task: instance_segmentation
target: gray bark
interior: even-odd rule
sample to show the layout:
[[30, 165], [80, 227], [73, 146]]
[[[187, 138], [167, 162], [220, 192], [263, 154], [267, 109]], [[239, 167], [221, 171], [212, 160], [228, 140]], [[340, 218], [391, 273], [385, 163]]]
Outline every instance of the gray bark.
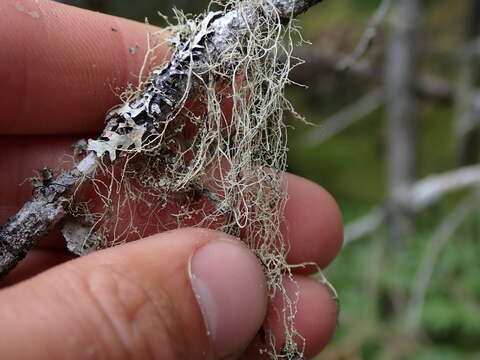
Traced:
[[420, 0], [398, 0], [394, 15], [391, 21], [390, 34], [388, 45], [385, 74], [387, 96], [386, 153], [388, 185], [388, 206], [389, 238], [392, 245], [397, 247], [413, 230], [413, 219], [403, 201], [406, 192], [414, 180], [416, 152], [416, 104], [414, 92], [414, 85], [417, 66], [416, 62], [417, 54], [417, 42], [420, 20]]
[[17, 214], [8, 220], [0, 229], [0, 278], [12, 270], [26, 255], [31, 248], [36, 245], [38, 239], [45, 234], [59, 221], [66, 215], [65, 209], [68, 204], [75, 186], [86, 176], [92, 175], [96, 167], [95, 155], [90, 154], [75, 168], [67, 172], [62, 172], [57, 178], [53, 178], [51, 171], [47, 169], [42, 170], [41, 178], [36, 179], [34, 183], [34, 190], [32, 198], [24, 204]]

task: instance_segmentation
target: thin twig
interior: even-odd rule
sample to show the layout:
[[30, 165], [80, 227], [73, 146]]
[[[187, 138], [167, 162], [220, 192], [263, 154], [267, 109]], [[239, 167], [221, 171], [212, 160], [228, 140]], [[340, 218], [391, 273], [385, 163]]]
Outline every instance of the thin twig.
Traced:
[[96, 156], [91, 154], [83, 160], [72, 170], [60, 174], [56, 179], [50, 178], [41, 179], [34, 190], [32, 199], [25, 203], [18, 213], [7, 221], [0, 229], [0, 277], [5, 275], [14, 268], [17, 263], [25, 257], [27, 253], [36, 243], [38, 238], [46, 234], [65, 214], [65, 208], [68, 204], [75, 186], [81, 182], [85, 177], [90, 176], [95, 172], [96, 166]]
[[[340, 60], [341, 56], [337, 54], [328, 52], [314, 43], [312, 46], [301, 50], [295, 54], [299, 57], [305, 59], [305, 63], [293, 69], [290, 78], [297, 83], [306, 84], [313, 86], [324, 83], [325, 72], [337, 74], [343, 76], [347, 75], [359, 81], [370, 84], [380, 84], [384, 81], [383, 72], [379, 69], [384, 65], [380, 64], [373, 65], [362, 63], [355, 63], [344, 73], [339, 70], [337, 65]], [[432, 73], [423, 72], [418, 75], [414, 84], [414, 88], [415, 92], [420, 98], [444, 104], [449, 104], [453, 101], [454, 95], [454, 87], [448, 80]]]
[[364, 118], [382, 106], [385, 102], [385, 96], [383, 88], [379, 88], [372, 91], [333, 115], [327, 118], [321, 126], [308, 132], [303, 139], [302, 144], [306, 146], [315, 146], [331, 138], [355, 122]]
[[344, 234], [344, 239], [343, 246], [346, 246], [355, 240], [362, 238], [367, 235], [373, 232], [380, 227], [383, 223], [386, 217], [386, 213], [383, 207], [376, 208], [368, 214], [352, 222], [346, 226]]
[[410, 207], [413, 211], [419, 211], [438, 201], [444, 195], [451, 192], [478, 184], [480, 181], [480, 165], [475, 165], [471, 166], [466, 166], [447, 172], [440, 174], [431, 175], [423, 179], [416, 182], [409, 191], [408, 198], [406, 198], [406, 205]]
[[364, 32], [360, 41], [354, 50], [351, 55], [341, 60], [337, 65], [338, 69], [342, 71], [348, 69], [352, 66], [362, 57], [363, 57], [368, 50], [371, 46], [378, 33], [378, 29], [388, 13], [390, 9], [392, 4], [392, 0], [382, 0], [378, 8], [370, 20], [366, 29]]
[[458, 228], [464, 221], [478, 206], [478, 194], [475, 196], [469, 195], [458, 204], [440, 224], [431, 237], [426, 247], [414, 277], [415, 281], [412, 286], [411, 294], [405, 316], [406, 328], [410, 331], [418, 331], [425, 301], [425, 297], [433, 274], [435, 265], [442, 250]]

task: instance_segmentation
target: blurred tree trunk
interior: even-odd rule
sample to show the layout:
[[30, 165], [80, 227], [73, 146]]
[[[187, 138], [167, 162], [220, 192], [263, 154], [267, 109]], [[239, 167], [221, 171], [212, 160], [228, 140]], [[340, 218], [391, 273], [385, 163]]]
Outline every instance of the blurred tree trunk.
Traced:
[[480, 69], [478, 49], [475, 49], [474, 42], [480, 35], [480, 0], [471, 0], [469, 6], [465, 31], [465, 35], [467, 46], [465, 50], [461, 52], [460, 59], [460, 68], [459, 85], [456, 102], [457, 112], [456, 132], [457, 136], [458, 156], [460, 165], [465, 165], [477, 163], [480, 159], [480, 126], [479, 105]]
[[417, 110], [414, 87], [416, 73], [417, 43], [420, 20], [420, 0], [397, 0], [395, 11], [390, 24], [390, 35], [388, 41], [385, 74], [387, 97], [386, 151], [388, 186], [388, 207], [389, 239], [393, 247], [399, 246], [404, 238], [411, 234], [413, 227], [413, 218], [404, 204], [406, 198], [405, 194], [409, 187], [414, 182], [416, 163], [416, 124]]

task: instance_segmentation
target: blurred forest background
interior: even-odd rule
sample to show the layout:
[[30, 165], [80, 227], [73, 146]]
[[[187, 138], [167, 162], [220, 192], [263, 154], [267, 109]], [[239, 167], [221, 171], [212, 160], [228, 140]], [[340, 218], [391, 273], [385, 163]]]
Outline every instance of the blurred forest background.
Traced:
[[[318, 359], [480, 359], [480, 228], [478, 202], [480, 195], [480, 54], [480, 0], [326, 0], [300, 18], [305, 36], [313, 45], [299, 49], [298, 54], [307, 62], [291, 74], [292, 79], [310, 88], [289, 88], [289, 96], [300, 113], [319, 126], [313, 127], [291, 120], [289, 171], [319, 182], [335, 196], [344, 214], [346, 228], [344, 249], [336, 261], [327, 269], [327, 275], [338, 290], [341, 301], [340, 326], [333, 342]], [[198, 12], [205, 8], [206, 0], [72, 0], [63, 2], [141, 21], [148, 17], [150, 23], [163, 25], [157, 10], [168, 15], [174, 6], [188, 12]]]

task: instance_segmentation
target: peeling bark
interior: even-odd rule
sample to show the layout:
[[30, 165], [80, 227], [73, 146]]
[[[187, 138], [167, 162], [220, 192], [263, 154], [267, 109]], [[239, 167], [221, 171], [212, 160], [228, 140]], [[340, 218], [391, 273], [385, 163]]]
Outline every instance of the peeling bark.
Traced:
[[96, 166], [96, 157], [91, 153], [73, 169], [62, 173], [56, 178], [52, 178], [49, 170], [42, 172], [42, 178], [36, 179], [32, 198], [24, 204], [17, 214], [9, 219], [0, 229], [0, 277], [5, 276], [23, 259], [31, 248], [36, 245], [38, 239], [45, 234], [65, 216], [65, 208], [70, 201], [73, 190], [84, 178], [95, 172]]

